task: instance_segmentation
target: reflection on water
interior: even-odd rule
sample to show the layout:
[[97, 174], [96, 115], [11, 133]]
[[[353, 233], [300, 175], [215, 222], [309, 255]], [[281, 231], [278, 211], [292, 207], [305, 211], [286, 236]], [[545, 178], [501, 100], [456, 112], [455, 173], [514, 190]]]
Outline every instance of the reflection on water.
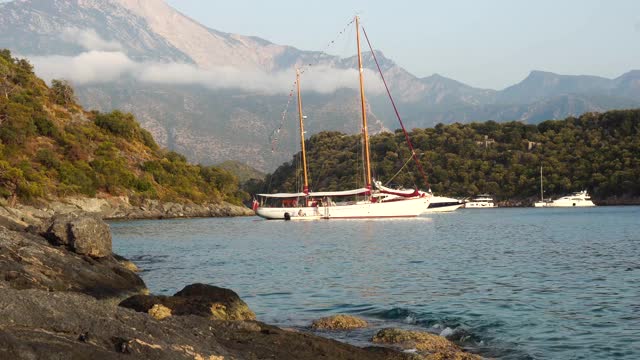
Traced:
[[[112, 222], [115, 251], [132, 259], [144, 270], [142, 276], [153, 293], [172, 294], [191, 282], [203, 282], [234, 289], [246, 300], [261, 320], [285, 326], [306, 326], [312, 319], [335, 313], [352, 313], [367, 317], [376, 327], [391, 326], [428, 329], [442, 334], [488, 356], [505, 359], [640, 358], [640, 217], [640, 207], [601, 207], [589, 209], [506, 209], [462, 210], [449, 214], [434, 214], [408, 220], [338, 220], [307, 222], [264, 221], [253, 218]], [[363, 343], [372, 335], [370, 329], [348, 334], [332, 335], [357, 344]]]

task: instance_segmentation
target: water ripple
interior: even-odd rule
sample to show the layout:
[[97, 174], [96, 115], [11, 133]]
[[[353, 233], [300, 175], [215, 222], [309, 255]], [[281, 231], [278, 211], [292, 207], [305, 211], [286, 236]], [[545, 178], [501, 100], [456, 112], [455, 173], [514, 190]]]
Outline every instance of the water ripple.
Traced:
[[131, 259], [141, 267], [144, 280], [154, 293], [171, 294], [190, 283], [201, 282], [234, 289], [246, 300], [261, 320], [283, 326], [304, 327], [318, 317], [339, 313], [357, 314], [371, 320], [373, 328], [346, 334], [328, 334], [344, 341], [365, 345], [375, 329], [386, 326], [426, 330], [441, 334], [486, 357], [504, 359], [565, 359], [596, 358], [639, 359], [640, 329], [640, 277], [634, 275], [640, 271], [640, 207], [605, 207], [590, 209], [494, 209], [478, 211], [464, 210], [445, 215], [435, 214], [408, 221], [342, 221], [296, 222], [257, 221], [253, 218], [112, 222], [115, 251]]

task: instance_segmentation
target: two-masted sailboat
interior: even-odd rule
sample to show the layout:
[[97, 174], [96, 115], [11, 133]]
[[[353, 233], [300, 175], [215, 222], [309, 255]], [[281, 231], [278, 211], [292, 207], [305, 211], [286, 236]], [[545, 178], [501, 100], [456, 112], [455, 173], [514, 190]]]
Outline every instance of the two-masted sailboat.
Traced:
[[[314, 192], [309, 192], [304, 134], [304, 116], [302, 110], [302, 102], [300, 92], [300, 71], [296, 72], [296, 78], [301, 151], [304, 183], [303, 191], [296, 193], [258, 194], [260, 201], [254, 208], [257, 215], [267, 219], [303, 220], [318, 219], [351, 219], [374, 218], [393, 218], [416, 217], [428, 208], [431, 194], [416, 190], [395, 190], [374, 183], [372, 177], [364, 84], [362, 56], [360, 42], [360, 31], [359, 18], [355, 17], [357, 39], [357, 49], [359, 73], [364, 163], [364, 179], [366, 186], [362, 188], [342, 191]], [[280, 201], [279, 206], [271, 207], [265, 204], [272, 200]]]

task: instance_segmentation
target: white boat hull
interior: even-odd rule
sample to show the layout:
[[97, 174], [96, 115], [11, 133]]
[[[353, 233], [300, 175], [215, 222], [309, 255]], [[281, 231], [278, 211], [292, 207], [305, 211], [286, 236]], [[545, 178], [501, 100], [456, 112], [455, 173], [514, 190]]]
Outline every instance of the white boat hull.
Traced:
[[569, 200], [565, 201], [561, 201], [557, 200], [552, 202], [543, 202], [545, 203], [538, 202], [534, 203], [534, 207], [554, 207], [558, 208], [565, 207], [592, 207], [597, 206], [593, 202], [589, 200], [577, 201], [571, 201]]
[[465, 208], [477, 209], [484, 208], [492, 208], [496, 207], [494, 203], [484, 202], [467, 202], [469, 203], [465, 203]]
[[430, 207], [425, 211], [425, 213], [444, 212], [452, 212], [458, 209], [464, 205], [465, 204], [460, 204], [452, 205], [437, 207], [434, 208]]
[[585, 190], [551, 201], [539, 201], [534, 203], [534, 207], [592, 207], [596, 206], [591, 199], [586, 190]]
[[260, 217], [271, 220], [284, 220], [287, 218], [286, 214], [288, 214], [289, 220], [317, 220], [322, 218], [322, 207], [259, 207], [255, 212]]
[[[429, 203], [429, 197], [418, 197], [414, 198], [385, 202], [376, 202], [362, 201], [357, 203], [329, 205], [331, 206], [309, 207], [279, 208], [260, 207], [256, 211], [256, 215], [268, 219], [273, 220], [277, 219], [281, 220], [285, 220], [285, 213], [289, 214], [290, 220], [335, 219], [356, 219], [379, 218], [402, 218], [415, 217], [424, 212], [424, 209], [428, 207]], [[298, 216], [298, 214], [306, 214], [303, 216]]]
[[406, 199], [396, 201], [382, 202], [363, 202], [354, 204], [329, 206], [324, 207], [325, 214], [323, 218], [330, 219], [355, 219], [378, 218], [400, 218], [415, 217], [422, 213], [429, 204], [429, 197], [420, 197], [416, 198]]
[[436, 196], [431, 196], [429, 207], [426, 209], [425, 213], [442, 212], [450, 212], [454, 211], [458, 209], [464, 205], [464, 203], [457, 199], [453, 198]]

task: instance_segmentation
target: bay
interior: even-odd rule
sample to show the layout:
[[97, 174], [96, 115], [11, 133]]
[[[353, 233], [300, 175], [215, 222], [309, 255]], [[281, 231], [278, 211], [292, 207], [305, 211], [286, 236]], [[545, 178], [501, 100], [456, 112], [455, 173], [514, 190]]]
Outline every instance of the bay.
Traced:
[[582, 209], [464, 209], [448, 214], [433, 214], [405, 220], [338, 220], [303, 222], [268, 221], [255, 218], [224, 218], [113, 222], [114, 251], [133, 260], [143, 271], [141, 275], [153, 293], [170, 295], [188, 284], [199, 282], [230, 288], [237, 292], [257, 314], [259, 320], [282, 326], [305, 327], [314, 319], [335, 313], [348, 313], [365, 317], [374, 324], [373, 328], [348, 334], [328, 334], [358, 345], [365, 344], [377, 327], [394, 326], [438, 332], [485, 356], [503, 359], [569, 359], [594, 358], [639, 359], [640, 352], [640, 207], [597, 207]]

